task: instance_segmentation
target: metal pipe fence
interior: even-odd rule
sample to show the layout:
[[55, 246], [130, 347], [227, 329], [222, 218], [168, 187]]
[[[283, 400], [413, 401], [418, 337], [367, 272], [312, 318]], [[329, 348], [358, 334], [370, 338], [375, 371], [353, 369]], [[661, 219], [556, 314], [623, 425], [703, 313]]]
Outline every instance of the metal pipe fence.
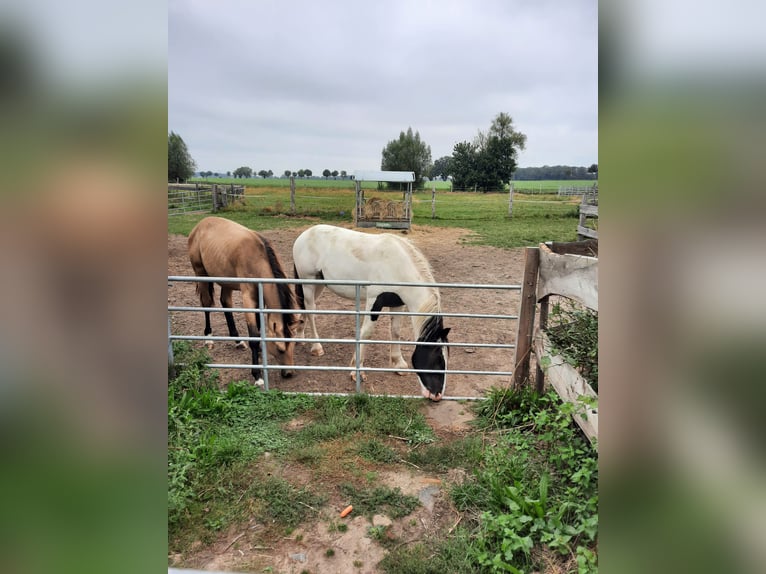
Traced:
[[[376, 312], [364, 310], [361, 300], [365, 294], [364, 289], [371, 286], [432, 287], [443, 289], [459, 289], [521, 291], [521, 285], [450, 283], [381, 282], [344, 280], [214, 277], [168, 276], [168, 282], [255, 283], [258, 291], [258, 308], [236, 307], [168, 306], [168, 365], [173, 366], [173, 341], [259, 341], [261, 353], [261, 363], [257, 365], [247, 364], [209, 363], [205, 365], [210, 368], [243, 369], [261, 368], [263, 373], [264, 389], [269, 391], [269, 371], [283, 369], [284, 365], [270, 364], [266, 344], [272, 342], [321, 343], [354, 345], [356, 361], [355, 366], [292, 365], [288, 368], [297, 371], [335, 371], [355, 374], [356, 392], [361, 392], [362, 372], [403, 373], [439, 373], [480, 376], [513, 376], [512, 370], [492, 370], [448, 369], [440, 371], [406, 368], [389, 368], [360, 366], [359, 361], [360, 345], [389, 345], [393, 344], [410, 345], [441, 346], [452, 348], [483, 348], [503, 350], [515, 349], [516, 344], [468, 342], [451, 342], [447, 343], [381, 339], [360, 339], [362, 318], [367, 315], [414, 316], [430, 316], [434, 314], [414, 311], [400, 311]], [[288, 284], [355, 285], [355, 307], [354, 311], [320, 309], [299, 311], [305, 315], [355, 315], [354, 339], [333, 338], [283, 337], [268, 337], [265, 329], [261, 329], [258, 337], [243, 336], [187, 335], [171, 334], [171, 313], [204, 312], [260, 313], [261, 325], [266, 325], [265, 315], [273, 313], [289, 313], [295, 310], [275, 309], [266, 307], [264, 302], [263, 287], [265, 283], [276, 284]], [[497, 314], [442, 311], [438, 314], [445, 318], [488, 319], [518, 321], [518, 314]], [[445, 396], [449, 400], [475, 400], [481, 397]], [[347, 395], [348, 393], [308, 393], [304, 394], [329, 395]], [[386, 395], [418, 398], [413, 395]]]

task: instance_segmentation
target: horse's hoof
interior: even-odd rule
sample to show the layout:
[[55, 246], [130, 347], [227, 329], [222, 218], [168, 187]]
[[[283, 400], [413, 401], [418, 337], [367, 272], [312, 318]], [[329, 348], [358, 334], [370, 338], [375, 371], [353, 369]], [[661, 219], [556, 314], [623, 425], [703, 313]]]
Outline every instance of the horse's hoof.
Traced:
[[247, 350], [248, 346], [246, 342], [245, 341], [241, 341], [237, 343], [236, 342], [235, 348], [241, 350]]
[[213, 348], [213, 342], [211, 341], [206, 341], [204, 344], [204, 345], [208, 350], [212, 350]]
[[312, 355], [316, 357], [320, 357], [324, 355], [325, 353], [322, 347], [320, 346], [318, 347], [312, 347], [311, 352]]
[[[367, 380], [367, 375], [363, 372], [361, 372], [360, 377], [362, 382], [366, 382]], [[356, 380], [356, 374], [355, 372], [351, 372], [350, 377], [351, 380], [355, 382]]]

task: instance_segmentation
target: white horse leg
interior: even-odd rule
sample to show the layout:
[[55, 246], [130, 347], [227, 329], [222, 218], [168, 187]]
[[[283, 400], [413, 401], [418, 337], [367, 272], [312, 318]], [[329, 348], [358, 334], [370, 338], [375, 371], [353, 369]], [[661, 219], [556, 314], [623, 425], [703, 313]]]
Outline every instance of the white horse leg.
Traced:
[[[306, 284], [303, 286], [304, 292], [304, 299], [306, 310], [312, 311], [316, 309], [316, 300], [323, 289], [323, 285], [317, 284]], [[317, 340], [319, 337], [315, 321], [315, 314], [309, 312], [308, 315], [310, 330], [310, 337]], [[311, 345], [311, 354], [319, 358], [325, 354], [321, 343], [317, 341]], [[304, 323], [304, 331], [305, 329], [305, 321]]]
[[[398, 315], [391, 315], [391, 341], [398, 341], [390, 346], [390, 363], [393, 368], [404, 369], [408, 368], [408, 364], [404, 359], [401, 352], [401, 346], [398, 342], [401, 338], [400, 334], [403, 317]], [[398, 312], [404, 311], [406, 307], [399, 307], [391, 308], [391, 311]], [[404, 375], [408, 373], [397, 372], [398, 375]]]

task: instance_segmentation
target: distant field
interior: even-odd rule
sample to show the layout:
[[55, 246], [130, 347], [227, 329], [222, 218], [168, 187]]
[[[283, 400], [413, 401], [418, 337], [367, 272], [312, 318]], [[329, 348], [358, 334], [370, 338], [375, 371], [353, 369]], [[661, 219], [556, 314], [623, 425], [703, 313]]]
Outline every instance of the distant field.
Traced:
[[[508, 218], [508, 194], [436, 191], [436, 218], [431, 218], [431, 190], [413, 193], [413, 224], [465, 228], [476, 232], [471, 242], [502, 247], [532, 246], [542, 241], [574, 241], [577, 237], [579, 196], [559, 197], [555, 193], [546, 195], [526, 195], [520, 192], [514, 195], [513, 219]], [[296, 214], [290, 215], [290, 188], [272, 186], [268, 187], [250, 187], [245, 191], [246, 204], [222, 211], [221, 215], [254, 229], [263, 230], [307, 225], [313, 222], [338, 223], [352, 223], [356, 199], [351, 189], [331, 188], [296, 188]], [[174, 216], [168, 218], [168, 232], [188, 234], [191, 229], [205, 214]], [[399, 192], [374, 191], [366, 194], [367, 198], [379, 196], [394, 200], [402, 197]]]
[[[568, 187], [573, 186], [581, 187], [585, 186], [589, 187], [596, 183], [594, 180], [542, 180], [538, 181], [514, 181], [514, 191], [529, 190], [534, 193], [557, 192], [560, 186]], [[248, 179], [230, 178], [211, 178], [191, 178], [190, 182], [199, 182], [233, 184], [256, 188], [289, 188], [290, 182], [289, 178], [252, 178]], [[296, 188], [304, 187], [319, 188], [354, 189], [354, 180], [348, 179], [333, 179], [295, 178]], [[452, 183], [448, 181], [431, 181], [425, 183], [425, 190], [452, 190]], [[363, 189], [374, 189], [378, 187], [376, 182], [362, 182]], [[506, 184], [505, 189], [509, 189]]]

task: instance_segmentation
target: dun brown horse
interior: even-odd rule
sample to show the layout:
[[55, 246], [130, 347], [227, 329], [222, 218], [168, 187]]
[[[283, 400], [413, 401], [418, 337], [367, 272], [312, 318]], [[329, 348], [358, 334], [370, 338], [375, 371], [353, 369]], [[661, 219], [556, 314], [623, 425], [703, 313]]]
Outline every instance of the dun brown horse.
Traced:
[[[188, 238], [189, 257], [196, 276], [258, 278], [286, 278], [281, 262], [268, 240], [258, 233], [230, 220], [218, 217], [206, 217], [195, 226]], [[301, 323], [300, 316], [293, 312], [298, 309], [295, 297], [289, 285], [264, 282], [262, 286], [265, 307], [271, 309], [284, 309], [284, 313], [267, 313], [267, 337], [291, 338]], [[221, 290], [220, 301], [223, 308], [232, 308], [232, 290], [242, 291], [243, 305], [247, 308], [258, 308], [258, 284], [246, 282], [220, 282]], [[267, 350], [283, 366], [294, 366], [294, 342], [267, 342]], [[214, 284], [210, 282], [197, 282], [197, 290], [202, 306], [211, 308], [214, 304]], [[249, 337], [258, 337], [261, 329], [260, 313], [246, 312], [245, 316]], [[230, 336], [239, 337], [231, 310], [224, 312]], [[249, 343], [252, 354], [252, 365], [259, 365], [260, 342], [252, 339]], [[205, 336], [211, 335], [210, 312], [205, 311]], [[260, 368], [254, 368], [250, 371], [258, 384], [262, 384], [262, 373]], [[286, 378], [292, 376], [293, 370], [281, 369], [281, 375]], [[239, 341], [236, 347], [245, 349], [245, 342]]]

